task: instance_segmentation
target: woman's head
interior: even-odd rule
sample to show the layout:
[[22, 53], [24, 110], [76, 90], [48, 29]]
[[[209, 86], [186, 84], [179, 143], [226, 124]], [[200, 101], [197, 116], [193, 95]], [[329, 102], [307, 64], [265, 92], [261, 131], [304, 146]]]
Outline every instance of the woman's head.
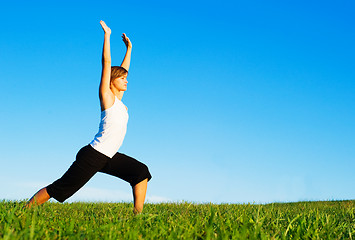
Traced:
[[113, 87], [115, 88], [119, 91], [126, 91], [127, 89], [127, 82], [128, 82], [126, 78], [127, 78], [128, 72], [125, 68], [118, 66], [112, 66], [111, 69], [111, 78], [110, 83], [111, 81], [111, 87]]
[[112, 66], [111, 69], [111, 81], [115, 79], [116, 78], [120, 77], [124, 75], [127, 75], [128, 73], [128, 71], [124, 68], [120, 66]]

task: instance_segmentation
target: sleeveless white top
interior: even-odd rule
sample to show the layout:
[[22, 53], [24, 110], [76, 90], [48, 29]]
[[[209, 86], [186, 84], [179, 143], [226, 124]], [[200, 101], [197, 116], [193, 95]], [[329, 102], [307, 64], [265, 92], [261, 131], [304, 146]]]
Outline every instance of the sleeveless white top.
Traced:
[[90, 144], [92, 147], [101, 153], [111, 158], [114, 156], [122, 144], [126, 133], [128, 120], [128, 113], [126, 108], [124, 104], [115, 96], [115, 101], [113, 105], [109, 108], [101, 112], [101, 119], [98, 132], [95, 136], [93, 140]]

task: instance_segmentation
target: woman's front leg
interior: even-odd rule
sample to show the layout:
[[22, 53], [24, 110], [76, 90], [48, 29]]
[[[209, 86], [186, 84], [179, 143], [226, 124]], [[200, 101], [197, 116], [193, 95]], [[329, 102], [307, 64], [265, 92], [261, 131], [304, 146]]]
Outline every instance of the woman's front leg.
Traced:
[[142, 212], [145, 199], [146, 196], [147, 186], [148, 179], [146, 177], [146, 179], [140, 182], [133, 187], [134, 206], [134, 213], [137, 214]]

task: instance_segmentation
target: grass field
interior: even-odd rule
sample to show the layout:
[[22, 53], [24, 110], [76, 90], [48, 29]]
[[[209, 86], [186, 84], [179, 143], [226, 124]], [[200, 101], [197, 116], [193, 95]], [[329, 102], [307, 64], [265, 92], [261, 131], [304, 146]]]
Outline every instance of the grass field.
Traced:
[[288, 203], [276, 203], [263, 205], [251, 204], [204, 204], [180, 203], [146, 204], [143, 214], [134, 216], [132, 212], [132, 203], [73, 203], [69, 204], [49, 203], [30, 209], [23, 209], [25, 202], [5, 201], [0, 201], [0, 239], [7, 239], [355, 239], [355, 201], [345, 201], [306, 202]]

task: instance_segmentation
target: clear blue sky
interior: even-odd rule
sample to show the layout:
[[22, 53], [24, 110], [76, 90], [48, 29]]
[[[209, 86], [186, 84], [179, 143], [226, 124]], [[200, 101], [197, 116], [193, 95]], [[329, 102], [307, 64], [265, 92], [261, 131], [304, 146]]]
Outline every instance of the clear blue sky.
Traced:
[[[112, 30], [111, 43], [113, 65], [119, 65], [123, 58], [125, 48], [120, 36], [124, 32], [131, 38], [133, 48], [128, 87], [122, 101], [128, 106], [130, 116], [126, 138], [120, 151], [137, 158], [148, 165], [153, 176], [148, 187], [147, 200], [151, 202], [174, 201], [246, 203], [253, 202], [258, 203], [307, 200], [355, 199], [355, 193], [355, 92], [355, 5], [353, 1], [182, 1], [172, 3], [168, 1], [2, 1], [0, 12], [1, 27], [0, 48], [0, 123], [1, 127], [0, 146], [0, 199], [28, 199], [35, 191], [59, 178], [74, 160], [78, 150], [90, 142], [98, 130], [100, 114], [98, 92], [101, 69], [101, 57], [103, 34], [99, 21], [103, 19]], [[130, 186], [121, 180], [104, 174], [97, 174], [87, 185], [69, 200], [128, 201], [132, 199]]]

